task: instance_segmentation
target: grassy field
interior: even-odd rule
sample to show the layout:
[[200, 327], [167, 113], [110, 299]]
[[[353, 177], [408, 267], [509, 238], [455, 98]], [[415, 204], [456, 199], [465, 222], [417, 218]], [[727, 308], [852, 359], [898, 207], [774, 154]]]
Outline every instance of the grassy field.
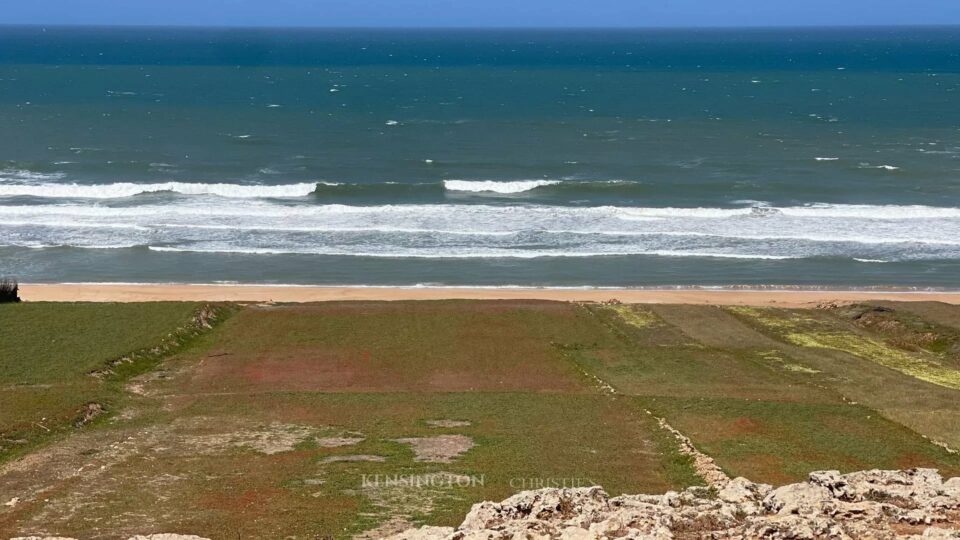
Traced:
[[[152, 359], [159, 359], [160, 354], [152, 354], [148, 350], [170, 342], [176, 329], [188, 327], [199, 305], [185, 303], [117, 304], [4, 304], [0, 305], [0, 445], [0, 460], [21, 453], [35, 441], [84, 420], [88, 404], [95, 404], [106, 411], [116, 403], [122, 392], [122, 377], [116, 376], [118, 371], [133, 373], [150, 368]], [[121, 361], [124, 366], [114, 366], [108, 376], [90, 376], [94, 371], [109, 369], [111, 362]]]
[[[656, 425], [659, 416], [688, 436], [729, 474], [775, 483], [800, 479], [813, 469], [932, 466], [952, 475], [960, 472], [960, 458], [933, 442], [953, 443], [960, 392], [890, 364], [889, 357], [929, 362], [951, 371], [957, 330], [949, 324], [952, 311], [939, 305], [877, 309], [751, 310], [705, 306], [581, 305], [531, 301], [371, 302], [246, 306], [219, 324], [127, 371], [113, 361], [137, 350], [151, 350], [198, 310], [190, 304], [8, 306], [0, 310], [41, 309], [12, 334], [30, 342], [3, 356], [6, 385], [29, 382], [31, 401], [11, 401], [10, 418], [28, 418], [34, 404], [48, 398], [53, 408], [85, 403], [105, 386], [111, 417], [50, 440], [25, 458], [0, 465], [0, 503], [17, 500], [0, 508], [0, 535], [55, 534], [89, 538], [125, 537], [135, 533], [180, 532], [217, 538], [378, 536], [414, 524], [457, 524], [472, 503], [546, 485], [603, 485], [610, 493], [657, 492], [702, 483], [670, 434]], [[89, 376], [105, 366], [115, 366], [106, 378]], [[22, 364], [34, 356], [44, 356], [35, 366]]]

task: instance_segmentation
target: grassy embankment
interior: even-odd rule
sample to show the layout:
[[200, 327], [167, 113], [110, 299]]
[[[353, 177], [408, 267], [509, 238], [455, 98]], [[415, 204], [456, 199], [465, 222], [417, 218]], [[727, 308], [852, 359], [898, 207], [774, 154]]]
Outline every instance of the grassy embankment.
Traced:
[[165, 355], [180, 349], [200, 330], [192, 319], [200, 305], [188, 303], [114, 304], [36, 304], [0, 304], [0, 457], [0, 462], [21, 454], [48, 439], [94, 421], [117, 409], [122, 402], [124, 382], [133, 376], [151, 368]]

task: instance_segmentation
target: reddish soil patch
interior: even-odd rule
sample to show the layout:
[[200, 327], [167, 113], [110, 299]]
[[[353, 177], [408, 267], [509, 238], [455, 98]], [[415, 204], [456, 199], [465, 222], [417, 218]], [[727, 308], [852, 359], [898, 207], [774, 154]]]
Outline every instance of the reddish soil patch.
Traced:
[[251, 309], [240, 314], [221, 334], [217, 349], [229, 354], [204, 358], [190, 384], [196, 392], [333, 391], [368, 392], [391, 391], [505, 391], [590, 392], [589, 386], [552, 343], [587, 338], [596, 330], [588, 318], [578, 317], [573, 305], [544, 302], [440, 302], [411, 304], [395, 303], [332, 304]]
[[750, 417], [743, 416], [733, 420], [731, 432], [738, 434], [754, 433], [761, 431], [762, 427], [761, 423]]
[[895, 462], [897, 468], [906, 469], [917, 467], [928, 467], [937, 468], [939, 464], [937, 464], [927, 457], [912, 452], [910, 453], [905, 453], [898, 456]]
[[[239, 373], [246, 385], [262, 389], [306, 390], [345, 388], [354, 386], [356, 369], [361, 369], [357, 360], [336, 354], [332, 351], [305, 350], [299, 353], [293, 352], [262, 357], [244, 364]], [[228, 370], [230, 365], [223, 365], [216, 371], [222, 371], [225, 366]]]
[[750, 473], [762, 482], [774, 485], [782, 485], [797, 481], [798, 478], [784, 472], [786, 463], [783, 457], [767, 454], [750, 454], [749, 458], [750, 468]]
[[269, 510], [271, 502], [281, 497], [285, 494], [281, 488], [261, 487], [256, 489], [236, 490], [223, 490], [201, 496], [197, 502], [198, 506], [209, 509], [244, 515], [246, 517], [262, 514]]

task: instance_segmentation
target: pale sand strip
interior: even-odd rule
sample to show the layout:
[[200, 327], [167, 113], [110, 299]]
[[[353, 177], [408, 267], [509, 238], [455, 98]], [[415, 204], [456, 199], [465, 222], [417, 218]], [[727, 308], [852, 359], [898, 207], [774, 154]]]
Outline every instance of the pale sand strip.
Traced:
[[20, 296], [26, 301], [78, 301], [101, 302], [178, 301], [301, 302], [344, 300], [534, 299], [564, 301], [603, 301], [614, 299], [629, 303], [666, 303], [805, 307], [827, 302], [851, 302], [868, 300], [935, 301], [960, 304], [960, 292], [831, 291], [805, 290], [713, 290], [691, 289], [670, 290], [648, 289], [560, 289], [538, 288], [470, 288], [330, 287], [231, 285], [126, 284], [21, 284]]

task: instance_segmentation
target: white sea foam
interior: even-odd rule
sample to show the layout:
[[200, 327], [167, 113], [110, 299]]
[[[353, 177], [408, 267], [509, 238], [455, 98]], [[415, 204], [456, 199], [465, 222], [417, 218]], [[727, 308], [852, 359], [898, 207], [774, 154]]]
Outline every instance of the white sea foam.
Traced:
[[629, 249], [602, 251], [537, 250], [499, 249], [477, 249], [469, 248], [449, 250], [425, 249], [391, 250], [375, 250], [332, 248], [255, 248], [215, 247], [190, 247], [148, 246], [149, 251], [164, 252], [232, 253], [237, 254], [278, 255], [284, 254], [346, 256], [381, 258], [436, 258], [459, 259], [504, 258], [526, 259], [547, 258], [576, 258], [614, 256], [634, 256], [641, 255], [671, 257], [725, 258], [736, 259], [781, 260], [804, 258], [804, 256], [776, 255], [737, 253]]
[[[64, 173], [59, 172], [47, 173], [36, 172], [25, 169], [6, 168], [8, 169], [0, 169], [0, 182], [11, 181], [21, 183], [30, 183], [38, 181], [51, 180], [55, 180], [65, 177]], [[61, 164], [71, 163], [69, 162], [58, 162]]]
[[554, 185], [561, 183], [559, 180], [530, 180], [508, 181], [479, 181], [457, 180], [444, 180], [444, 188], [451, 191], [476, 192], [490, 192], [504, 194], [520, 193], [532, 190], [540, 187]]
[[[170, 215], [189, 217], [289, 218], [294, 219], [328, 218], [341, 220], [347, 215], [380, 220], [428, 220], [441, 218], [460, 223], [478, 219], [490, 219], [510, 227], [510, 221], [530, 224], [551, 220], [611, 218], [624, 223], [636, 218], [657, 218], [650, 221], [668, 220], [675, 218], [703, 220], [714, 227], [714, 221], [736, 219], [735, 226], [741, 227], [753, 220], [757, 207], [724, 208], [694, 207], [642, 207], [596, 206], [591, 207], [433, 204], [383, 205], [358, 206], [338, 204], [301, 204], [289, 206], [263, 201], [236, 202], [186, 199], [177, 205], [142, 205], [117, 207], [70, 203], [38, 205], [0, 205], [0, 215], [34, 214], [122, 217]], [[777, 207], [762, 207], [759, 227], [766, 229], [776, 225], [768, 220], [778, 215], [800, 218], [847, 218], [861, 220], [952, 220], [960, 219], [960, 208], [916, 205], [880, 205], [812, 204], [803, 206]], [[247, 186], [231, 184], [181, 184], [200, 188], [195, 193], [184, 187], [184, 192], [245, 198], [309, 195], [316, 183], [278, 186]], [[66, 196], [42, 192], [47, 186], [2, 185], [0, 189], [20, 194], [20, 188], [24, 188], [24, 194], [53, 197], [80, 197], [86, 188], [91, 188], [91, 198], [123, 197], [112, 193], [127, 193], [131, 195], [154, 191], [171, 191], [170, 184], [121, 184], [78, 186], [79, 191], [65, 190]], [[132, 186], [126, 190], [119, 188], [113, 192], [113, 186]], [[96, 197], [99, 188], [108, 192]], [[60, 185], [70, 189], [74, 185]]]
[[820, 162], [829, 161], [837, 161], [840, 159], [837, 157], [815, 157], [814, 159], [817, 161], [822, 161]]
[[826, 205], [822, 204], [796, 207], [786, 207], [778, 209], [785, 215], [803, 217], [842, 217], [881, 220], [943, 219], [948, 218], [960, 218], [960, 208], [954, 207], [935, 207], [919, 205]]
[[859, 168], [864, 169], [877, 169], [882, 170], [893, 171], [900, 170], [900, 167], [886, 164], [878, 165], [872, 165], [865, 163], [861, 163]]
[[217, 184], [166, 182], [149, 184], [128, 183], [94, 184], [90, 185], [53, 183], [37, 184], [0, 184], [0, 196], [29, 196], [51, 198], [87, 198], [104, 199], [128, 197], [141, 194], [160, 192], [173, 192], [189, 195], [213, 195], [232, 198], [293, 197], [301, 197], [311, 194], [316, 188], [316, 183], [303, 183], [280, 185], [246, 185], [221, 183]]
[[576, 207], [537, 205], [442, 204], [357, 206], [290, 201], [280, 204], [263, 199], [198, 197], [162, 202], [152, 199], [92, 204], [78, 201], [28, 205], [0, 204], [0, 246], [45, 245], [87, 247], [126, 245], [153, 246], [159, 250], [252, 253], [295, 253], [355, 256], [457, 258], [486, 257], [518, 258], [635, 255], [765, 259], [817, 257], [857, 258], [866, 261], [960, 259], [960, 208], [917, 206], [837, 205], [825, 204], [772, 208], [722, 208]]

